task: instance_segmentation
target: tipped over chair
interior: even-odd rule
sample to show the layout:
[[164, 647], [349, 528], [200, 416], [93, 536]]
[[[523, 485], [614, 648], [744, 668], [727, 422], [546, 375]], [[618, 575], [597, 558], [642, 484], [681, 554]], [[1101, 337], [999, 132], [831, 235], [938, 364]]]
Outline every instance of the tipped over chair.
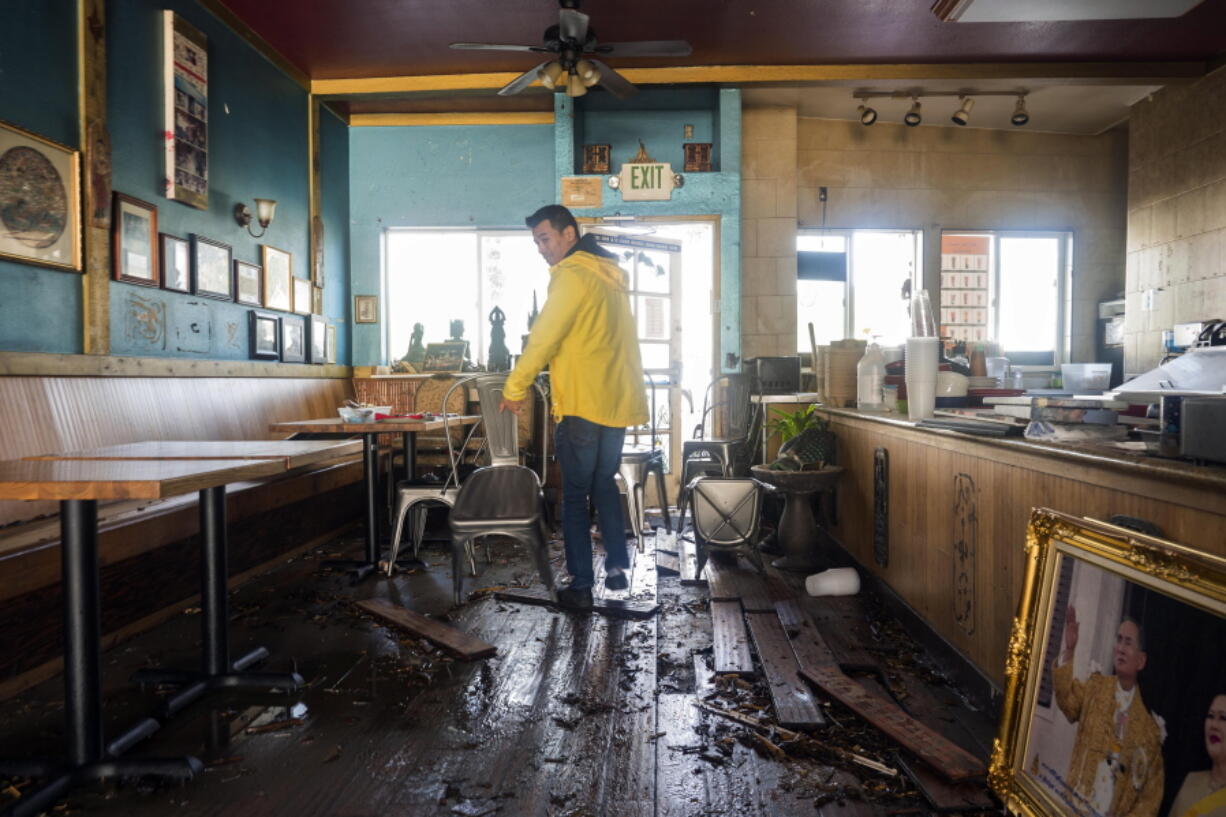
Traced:
[[763, 561], [757, 546], [763, 485], [753, 478], [720, 478], [699, 476], [686, 486], [691, 498], [697, 560], [697, 575], [701, 576], [711, 550], [743, 554], [761, 575], [765, 571]]
[[751, 398], [753, 381], [749, 374], [724, 374], [712, 381], [705, 391], [702, 415], [694, 433], [694, 438], [683, 443], [680, 473], [680, 490], [678, 500], [678, 529], [683, 531], [690, 484], [696, 476], [716, 474], [728, 478], [746, 474], [753, 454], [753, 439], [757, 432], [757, 415]]
[[517, 416], [500, 410], [506, 375], [479, 375], [466, 381], [479, 397], [490, 464], [473, 472], [463, 481], [455, 497], [449, 521], [452, 538], [452, 557], [455, 603], [463, 602], [463, 557], [478, 538], [495, 535], [506, 536], [525, 543], [532, 549], [542, 581], [550, 594], [555, 593], [544, 514], [543, 482], [533, 470], [519, 464]]

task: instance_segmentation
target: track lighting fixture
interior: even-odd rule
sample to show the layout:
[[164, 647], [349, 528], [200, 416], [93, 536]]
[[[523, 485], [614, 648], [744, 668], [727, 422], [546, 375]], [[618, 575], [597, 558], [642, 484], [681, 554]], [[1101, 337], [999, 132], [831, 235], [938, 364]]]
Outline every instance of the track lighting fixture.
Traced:
[[960, 97], [961, 106], [958, 109], [951, 117], [951, 121], [960, 126], [964, 126], [968, 124], [970, 113], [974, 106], [974, 98], [969, 97]]
[[922, 123], [921, 104], [918, 98], [913, 97], [911, 107], [904, 116], [904, 122], [907, 126], [914, 127]]
[[876, 110], [865, 105], [859, 105], [858, 110], [860, 121], [863, 125], [868, 126], [876, 122], [878, 115]]
[[1016, 104], [1014, 111], [1011, 117], [1011, 124], [1018, 127], [1028, 124], [1030, 118], [1025, 106], [1025, 95], [1019, 95]]

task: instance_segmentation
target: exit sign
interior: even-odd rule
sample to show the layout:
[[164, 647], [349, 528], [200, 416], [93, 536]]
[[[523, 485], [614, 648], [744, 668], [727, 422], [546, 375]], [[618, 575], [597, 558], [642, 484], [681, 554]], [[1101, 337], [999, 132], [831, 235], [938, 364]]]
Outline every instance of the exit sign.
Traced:
[[627, 163], [622, 165], [618, 187], [625, 201], [650, 201], [669, 200], [676, 183], [670, 163]]

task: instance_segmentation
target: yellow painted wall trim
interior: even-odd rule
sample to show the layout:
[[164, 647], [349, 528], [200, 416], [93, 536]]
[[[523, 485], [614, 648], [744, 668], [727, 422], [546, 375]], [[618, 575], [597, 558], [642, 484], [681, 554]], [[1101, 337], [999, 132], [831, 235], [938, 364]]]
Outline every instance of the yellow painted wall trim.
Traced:
[[352, 114], [348, 123], [353, 127], [394, 126], [505, 125], [552, 125], [555, 120], [554, 112], [463, 112], [465, 113]]
[[130, 357], [96, 355], [79, 355], [15, 352], [0, 352], [0, 376], [101, 376], [124, 377], [251, 377], [304, 378], [352, 378], [352, 367], [340, 365], [317, 365], [218, 360], [190, 360], [178, 358]]
[[[1206, 62], [990, 63], [932, 64], [760, 65], [687, 66], [654, 68], [623, 68], [618, 71], [630, 81], [639, 84], [708, 83], [738, 84], [851, 80], [1020, 79], [1062, 79], [1097, 80], [1105, 83], [1125, 82], [1129, 84], [1197, 78], [1205, 74]], [[520, 75], [515, 72], [435, 75], [312, 80], [310, 86], [313, 94], [324, 96], [500, 88]]]

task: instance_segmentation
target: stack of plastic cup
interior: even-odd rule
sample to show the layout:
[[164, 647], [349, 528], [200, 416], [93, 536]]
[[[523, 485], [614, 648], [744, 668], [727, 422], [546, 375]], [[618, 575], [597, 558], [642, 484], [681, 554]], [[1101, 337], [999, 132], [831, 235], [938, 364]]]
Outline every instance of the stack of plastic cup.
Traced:
[[912, 420], [919, 420], [933, 416], [936, 396], [936, 380], [939, 368], [940, 339], [936, 335], [935, 326], [927, 291], [922, 289], [911, 301], [912, 336], [906, 340], [905, 355], [905, 380], [907, 388], [908, 417]]

